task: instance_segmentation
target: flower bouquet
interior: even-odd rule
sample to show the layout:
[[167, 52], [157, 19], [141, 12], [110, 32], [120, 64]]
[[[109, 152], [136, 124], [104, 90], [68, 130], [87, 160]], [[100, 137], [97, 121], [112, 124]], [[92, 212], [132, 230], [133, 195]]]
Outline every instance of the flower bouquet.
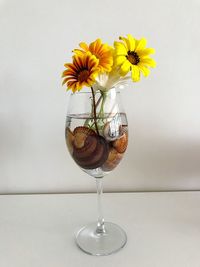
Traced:
[[76, 241], [79, 247], [87, 253], [94, 255], [107, 255], [117, 251], [125, 245], [127, 239], [124, 230], [115, 224], [104, 221], [101, 204], [102, 186], [102, 178], [116, 167], [122, 159], [128, 144], [128, 125], [125, 111], [124, 111], [120, 95], [120, 89], [127, 85], [129, 81], [138, 82], [142, 73], [146, 78], [150, 72], [149, 67], [156, 67], [156, 62], [149, 56], [155, 52], [153, 48], [146, 48], [146, 38], [138, 40], [134, 38], [130, 33], [125, 37], [119, 37], [119, 41], [115, 41], [113, 46], [109, 46], [98, 39], [88, 45], [82, 41], [79, 45], [80, 47], [73, 50], [72, 63], [65, 64], [66, 69], [63, 72], [62, 77], [64, 78], [63, 83], [67, 86], [67, 90], [73, 90], [70, 96], [66, 120], [65, 135], [67, 147], [72, 157], [78, 166], [84, 171], [96, 179], [98, 202], [98, 219], [97, 223], [93, 223], [81, 229], [76, 236]]

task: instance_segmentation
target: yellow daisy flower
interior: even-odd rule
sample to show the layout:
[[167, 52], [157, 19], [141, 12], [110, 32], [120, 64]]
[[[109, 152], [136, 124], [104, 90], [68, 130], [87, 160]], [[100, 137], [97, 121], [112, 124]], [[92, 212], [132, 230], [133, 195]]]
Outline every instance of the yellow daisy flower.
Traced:
[[146, 44], [147, 42], [145, 38], [139, 39], [141, 40], [137, 40], [130, 34], [127, 35], [128, 38], [124, 37], [119, 37], [120, 41], [115, 41], [114, 44], [115, 49], [114, 56], [114, 63], [115, 67], [118, 67], [121, 75], [124, 76], [130, 71], [131, 71], [131, 76], [133, 81], [136, 82], [140, 80], [140, 74], [142, 71], [142, 74], [146, 77], [149, 75], [150, 71], [148, 67], [155, 67], [157, 62], [148, 56], [156, 51], [152, 48], [146, 48]]
[[75, 54], [80, 55], [86, 52], [89, 52], [96, 57], [99, 61], [99, 65], [98, 65], [100, 72], [109, 72], [112, 70], [113, 60], [113, 48], [112, 48], [106, 44], [103, 44], [101, 40], [102, 39], [97, 39], [97, 40], [93, 42], [88, 46], [86, 43], [82, 42], [79, 45], [81, 49], [74, 49]]
[[90, 87], [95, 83], [95, 79], [98, 74], [99, 71], [98, 66], [99, 60], [94, 56], [90, 54], [92, 53], [85, 53], [81, 55], [75, 55], [73, 58], [73, 63], [68, 63], [64, 65], [67, 69], [63, 72], [62, 77], [65, 78], [62, 83], [67, 85], [68, 90], [70, 89], [74, 92], [81, 90], [83, 86], [87, 86]]

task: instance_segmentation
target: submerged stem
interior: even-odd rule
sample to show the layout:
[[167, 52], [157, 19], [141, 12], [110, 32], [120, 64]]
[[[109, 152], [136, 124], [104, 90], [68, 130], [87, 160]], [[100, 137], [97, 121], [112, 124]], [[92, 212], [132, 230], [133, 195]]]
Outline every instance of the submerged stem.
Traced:
[[98, 127], [97, 122], [96, 109], [95, 96], [94, 92], [93, 87], [91, 87], [92, 95], [93, 103], [93, 107], [94, 121], [97, 134], [99, 135]]
[[105, 115], [104, 112], [104, 105], [106, 100], [107, 94], [103, 92], [101, 92], [101, 95], [103, 99], [102, 100], [100, 111], [100, 115], [101, 119], [103, 119]]

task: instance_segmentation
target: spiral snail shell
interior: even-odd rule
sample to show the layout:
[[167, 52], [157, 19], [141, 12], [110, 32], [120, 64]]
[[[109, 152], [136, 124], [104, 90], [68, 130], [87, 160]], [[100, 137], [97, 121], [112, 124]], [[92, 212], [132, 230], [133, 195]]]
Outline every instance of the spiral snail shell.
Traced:
[[107, 160], [109, 151], [109, 147], [104, 137], [98, 135], [92, 130], [87, 127], [76, 127], [73, 133], [74, 137], [73, 146], [73, 153], [72, 155], [76, 163], [81, 167], [87, 169], [94, 169], [100, 167]]

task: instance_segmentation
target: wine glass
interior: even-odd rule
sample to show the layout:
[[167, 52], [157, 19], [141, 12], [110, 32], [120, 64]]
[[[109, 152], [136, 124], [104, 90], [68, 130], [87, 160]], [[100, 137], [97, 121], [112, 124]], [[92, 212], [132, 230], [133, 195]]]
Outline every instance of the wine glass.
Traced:
[[79, 167], [85, 172], [96, 179], [98, 212], [98, 219], [96, 223], [92, 223], [80, 229], [76, 235], [76, 244], [85, 252], [92, 255], [109, 255], [121, 249], [126, 243], [127, 239], [126, 234], [122, 228], [113, 223], [104, 221], [102, 209], [101, 199], [103, 188], [102, 183], [103, 177], [114, 169], [122, 159], [127, 147], [128, 141], [128, 125], [126, 115], [123, 109], [120, 92], [113, 88], [106, 92], [96, 91], [92, 88], [90, 92], [85, 88], [80, 92], [70, 95], [66, 121], [65, 136], [67, 147], [72, 157]]

